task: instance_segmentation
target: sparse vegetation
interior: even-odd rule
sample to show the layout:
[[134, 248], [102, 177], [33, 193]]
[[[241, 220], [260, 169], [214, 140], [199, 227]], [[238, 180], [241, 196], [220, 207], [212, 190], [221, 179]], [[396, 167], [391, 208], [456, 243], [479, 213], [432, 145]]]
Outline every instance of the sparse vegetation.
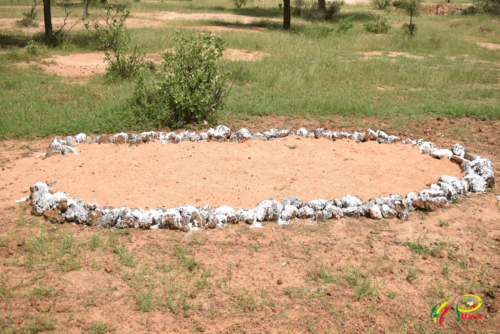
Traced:
[[364, 25], [364, 27], [366, 31], [378, 34], [383, 33], [387, 33], [391, 27], [386, 16], [377, 16], [370, 21]]
[[115, 6], [105, 2], [98, 5], [106, 12], [104, 20], [100, 19], [85, 23], [85, 28], [94, 34], [99, 49], [104, 52], [105, 60], [108, 64], [107, 70], [110, 75], [117, 75], [123, 78], [129, 78], [135, 76], [141, 68], [146, 66], [141, 49], [135, 46], [131, 55], [127, 55], [131, 38], [125, 27], [125, 23], [131, 12], [126, 9], [125, 5], [119, 5]]
[[406, 242], [402, 245], [407, 247], [414, 252], [420, 254], [425, 254], [423, 253], [430, 254], [435, 253], [436, 251], [436, 249], [432, 249], [428, 247], [421, 244], [420, 243], [418, 239], [417, 242]]
[[231, 3], [237, 8], [241, 8], [241, 7], [246, 5], [247, 0], [230, 0]]
[[375, 8], [380, 9], [384, 9], [390, 5], [392, 1], [393, 0], [372, 0], [372, 4]]
[[450, 225], [448, 221], [442, 220], [440, 218], [439, 222], [439, 226], [442, 227], [449, 227], [449, 225]]

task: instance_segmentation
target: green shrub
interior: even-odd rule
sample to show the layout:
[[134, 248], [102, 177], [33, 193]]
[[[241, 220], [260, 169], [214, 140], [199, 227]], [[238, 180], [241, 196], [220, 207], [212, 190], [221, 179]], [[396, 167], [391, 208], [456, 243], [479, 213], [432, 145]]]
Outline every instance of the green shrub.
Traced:
[[37, 27], [40, 25], [32, 19], [27, 17], [24, 17], [24, 18], [20, 20], [15, 22], [15, 25], [19, 27]]
[[127, 56], [129, 45], [131, 39], [125, 27], [125, 22], [131, 13], [122, 6], [113, 6], [107, 3], [100, 3], [99, 6], [106, 11], [106, 18], [103, 20], [96, 20], [91, 23], [87, 21], [84, 25], [87, 30], [93, 32], [95, 36], [97, 44], [100, 50], [104, 52], [105, 60], [108, 64], [107, 71], [112, 76], [117, 75], [123, 78], [128, 78], [136, 75], [140, 69], [146, 65], [140, 48], [136, 46], [132, 54]]
[[465, 8], [464, 8], [461, 13], [463, 15], [473, 15], [478, 13], [479, 12], [477, 8], [478, 7], [473, 6], [469, 6]]
[[345, 3], [345, 2], [341, 0], [340, 1], [336, 0], [338, 1], [333, 1], [326, 4], [325, 20], [331, 20], [335, 14], [337, 14], [340, 12], [341, 8]]
[[391, 27], [386, 16], [378, 16], [376, 17], [365, 24], [364, 23], [364, 27], [366, 31], [378, 34], [383, 33], [387, 33], [388, 31]]
[[354, 15], [349, 17], [344, 18], [346, 19], [342, 19], [339, 21], [340, 25], [338, 29], [338, 32], [347, 32], [352, 29], [353, 29], [354, 25], [352, 21], [354, 19]]
[[230, 1], [236, 8], [240, 8], [245, 5], [247, 0], [230, 0]]
[[22, 13], [23, 17], [20, 21], [16, 21], [15, 24], [20, 27], [28, 27], [30, 26], [35, 27], [39, 27], [38, 23], [34, 21], [36, 19], [38, 12], [37, 8], [38, 4], [38, 0], [35, 0], [34, 3], [28, 11]]
[[341, 8], [345, 3], [343, 0], [336, 0], [327, 3], [325, 10], [320, 9], [317, 2], [313, 2], [308, 9], [306, 4], [304, 8], [300, 7], [295, 7], [297, 8], [293, 10], [296, 15], [300, 15], [310, 21], [332, 20], [334, 16], [340, 12]]
[[479, 11], [482, 12], [491, 14], [496, 15], [500, 15], [500, 0], [474, 0], [474, 4]]
[[391, 4], [392, 0], [372, 0], [372, 5], [379, 9], [384, 9]]
[[133, 113], [139, 122], [156, 126], [165, 126], [177, 128], [190, 124], [196, 124], [205, 121], [213, 125], [217, 120], [218, 115], [224, 104], [224, 100], [229, 91], [229, 73], [225, 73], [219, 69], [218, 61], [225, 49], [223, 41], [217, 35], [193, 34], [187, 37], [178, 34], [173, 38], [176, 44], [174, 52], [169, 51], [165, 53], [163, 62], [165, 73], [164, 78], [160, 81], [152, 80], [148, 82], [144, 76], [139, 76], [132, 101]]
[[40, 54], [40, 48], [38, 44], [33, 40], [30, 40], [26, 46], [25, 48], [28, 53], [35, 56]]

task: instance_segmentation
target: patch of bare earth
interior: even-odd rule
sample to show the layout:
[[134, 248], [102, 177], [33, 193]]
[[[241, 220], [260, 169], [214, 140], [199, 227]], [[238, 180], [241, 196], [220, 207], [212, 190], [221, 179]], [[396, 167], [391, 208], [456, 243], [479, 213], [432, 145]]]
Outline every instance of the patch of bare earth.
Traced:
[[[349, 140], [332, 142], [323, 138], [318, 140], [298, 137], [289, 137], [275, 141], [248, 141], [242, 144], [234, 143], [194, 143], [184, 142], [177, 145], [166, 145], [159, 142], [138, 147], [103, 145], [78, 145], [79, 156], [57, 156], [43, 160], [39, 158], [24, 159], [7, 175], [12, 178], [24, 178], [22, 188], [17, 183], [6, 187], [5, 192], [13, 197], [17, 193], [41, 180], [61, 180], [55, 187], [87, 202], [117, 207], [124, 205], [131, 207], [180, 206], [184, 204], [241, 207], [253, 208], [262, 200], [272, 197], [278, 200], [290, 196], [296, 196], [307, 201], [319, 198], [339, 198], [345, 194], [358, 195], [364, 202], [381, 195], [388, 196], [393, 193], [404, 194], [426, 188], [426, 184], [436, 182], [442, 174], [461, 176], [460, 168], [448, 159], [438, 160], [421, 154], [417, 148], [400, 144], [383, 145], [373, 142], [361, 144]], [[128, 194], [121, 197], [115, 194]]]
[[[105, 73], [107, 64], [104, 61], [104, 55], [100, 52], [93, 53], [88, 53], [65, 55], [56, 55], [46, 59], [44, 64], [36, 64], [47, 71], [58, 75], [73, 78], [83, 78], [101, 75]], [[236, 61], [258, 61], [268, 54], [255, 51], [246, 51], [234, 49], [228, 49], [224, 51], [222, 59]], [[150, 54], [145, 58], [157, 63], [161, 62], [162, 58], [161, 54]], [[30, 66], [35, 63], [22, 62], [19, 66]]]
[[447, 15], [451, 12], [455, 12], [456, 14], [460, 14], [465, 6], [466, 5], [458, 4], [437, 4], [432, 3], [428, 4], [423, 4], [422, 7], [422, 13], [425, 15], [431, 15], [442, 16]]
[[477, 42], [477, 44], [488, 49], [493, 50], [499, 50], [500, 48], [500, 44], [492, 43], [487, 43]]
[[[197, 20], [222, 20], [227, 21], [247, 23], [251, 23], [262, 20], [262, 17], [251, 16], [231, 14], [219, 13], [183, 13], [177, 12], [159, 11], [148, 13], [134, 13], [134, 16], [143, 17], [147, 17], [154, 18], [160, 20], [168, 20], [166, 21], [182, 19]], [[271, 19], [270, 20], [279, 21], [282, 19]]]
[[213, 32], [239, 32], [243, 31], [248, 32], [261, 32], [265, 30], [265, 28], [261, 27], [246, 26], [232, 25], [227, 25], [223, 26], [194, 26], [184, 27], [186, 28], [203, 30], [207, 30]]
[[[43, 20], [36, 20], [38, 27], [20, 27], [16, 26], [16, 21], [19, 21], [21, 19], [7, 18], [0, 18], [0, 30], [13, 30], [22, 31], [28, 33], [34, 33], [44, 31], [44, 24]], [[129, 28], [156, 27], [166, 26], [165, 22], [155, 20], [135, 18], [128, 18], [126, 21], [125, 26]], [[72, 27], [77, 30], [80, 29], [84, 29], [84, 23], [80, 20], [73, 18], [69, 18], [66, 22], [66, 28]], [[55, 29], [59, 29], [64, 23], [64, 18], [60, 17], [53, 17], [52, 22]]]
[[419, 56], [404, 52], [393, 52], [383, 53], [379, 51], [370, 51], [372, 52], [367, 52], [357, 53], [365, 56], [365, 58], [380, 57], [386, 56], [391, 58], [402, 57], [416, 59], [420, 59], [424, 58], [423, 56]]
[[[222, 229], [196, 231], [186, 235], [175, 231], [105, 230], [74, 224], [54, 225], [40, 217], [32, 217], [25, 203], [18, 207], [14, 200], [27, 195], [30, 178], [52, 174], [58, 169], [57, 179], [69, 180], [67, 173], [87, 174], [89, 163], [96, 164], [100, 155], [80, 166], [61, 165], [84, 158], [85, 144], [81, 155], [40, 160], [32, 157], [47, 148], [50, 139], [30, 141], [0, 141], [0, 329], [7, 332], [116, 333], [239, 333], [243, 332], [284, 333], [336, 332], [341, 333], [417, 333], [437, 331], [441, 328], [429, 319], [431, 308], [457, 295], [472, 292], [483, 297], [483, 306], [479, 309], [482, 319], [457, 322], [453, 312], [446, 315], [443, 322], [449, 332], [498, 332], [500, 289], [500, 208], [498, 187], [490, 189], [487, 194], [467, 196], [436, 211], [428, 212], [416, 210], [408, 221], [394, 219], [376, 220], [351, 218], [323, 222], [297, 221], [289, 227], [281, 227], [274, 222], [265, 222], [262, 229], [250, 229], [242, 223]], [[251, 120], [232, 120], [226, 124], [234, 127], [245, 126], [253, 132], [273, 127], [293, 129], [303, 126], [312, 129], [319, 127], [349, 131], [376, 127], [403, 137], [422, 138], [432, 141], [439, 147], [448, 147], [457, 142], [477, 154], [492, 159], [498, 180], [500, 157], [498, 148], [500, 121], [475, 119], [426, 118], [408, 123], [403, 130], [396, 127], [405, 119], [396, 117], [389, 119], [333, 117], [320, 122], [291, 117], [269, 115]], [[361, 148], [363, 144], [349, 146], [349, 141], [328, 142], [329, 152], [325, 149], [303, 151], [306, 140], [302, 137], [294, 150], [281, 145], [275, 150], [294, 153], [302, 162], [298, 168], [306, 170], [310, 167], [317, 169], [317, 176], [301, 185], [301, 192], [333, 180], [353, 179], [345, 174], [325, 173], [318, 169], [338, 160], [334, 157], [326, 158], [338, 144], [346, 144], [348, 150]], [[110, 170], [103, 164], [96, 173], [120, 174], [121, 170], [142, 168], [145, 179], [155, 175], [156, 157], [133, 159], [140, 150], [167, 149], [154, 143], [133, 148], [127, 146], [87, 145], [127, 159], [132, 165], [118, 167], [116, 171]], [[232, 178], [249, 185], [245, 171], [258, 173], [257, 165], [267, 162], [243, 156], [245, 161], [233, 165], [243, 171]], [[180, 169], [201, 168], [192, 163], [198, 153], [187, 143], [176, 148], [183, 153], [176, 158], [186, 161]], [[227, 143], [206, 143], [211, 151], [220, 150], [218, 160], [226, 164], [222, 150]], [[115, 197], [120, 198], [150, 196], [133, 190]], [[179, 179], [160, 185], [175, 194]], [[411, 250], [406, 242], [422, 246], [420, 254]], [[95, 176], [95, 182], [106, 182], [113, 188], [113, 180]], [[360, 179], [354, 191], [368, 186], [366, 179]], [[385, 166], [373, 163], [373, 172]], [[356, 159], [339, 162], [350, 166]], [[273, 188], [268, 196], [279, 197]], [[310, 143], [321, 144], [321, 140], [310, 139]], [[297, 165], [287, 162], [278, 168]], [[399, 145], [379, 145], [397, 149]], [[461, 138], [475, 137], [473, 141], [465, 141]], [[152, 186], [147, 190], [154, 191], [160, 187]]]

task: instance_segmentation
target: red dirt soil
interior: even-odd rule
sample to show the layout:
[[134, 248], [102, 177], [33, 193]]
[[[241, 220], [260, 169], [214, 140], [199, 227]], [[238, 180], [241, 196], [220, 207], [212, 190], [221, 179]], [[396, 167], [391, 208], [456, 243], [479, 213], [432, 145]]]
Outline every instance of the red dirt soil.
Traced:
[[[62, 181], [53, 188], [69, 193], [72, 198], [80, 198], [87, 202], [102, 205], [150, 208], [160, 205], [167, 207], [178, 206], [185, 204], [242, 207], [253, 208], [262, 200], [272, 197], [278, 200], [288, 196], [296, 196], [308, 201], [320, 198], [331, 199], [348, 194], [360, 196], [363, 201], [382, 195], [399, 194], [404, 196], [409, 192], [428, 188], [427, 184], [436, 182], [442, 174], [460, 176], [460, 168], [448, 159], [438, 160], [420, 153], [418, 148], [400, 144], [382, 145], [373, 142], [359, 143], [349, 140], [339, 140], [333, 143], [325, 139], [310, 139], [293, 136], [274, 141], [248, 141], [242, 144], [232, 143], [203, 142], [199, 143], [183, 142], [177, 145], [157, 143], [132, 147], [127, 145], [95, 144], [81, 144], [77, 146], [78, 155], [55, 156], [43, 160], [39, 158], [28, 158], [20, 160], [10, 172], [1, 174], [0, 185], [6, 185], [5, 195], [14, 198], [21, 198], [26, 188], [39, 181]], [[22, 178], [22, 188], [18, 181], [15, 188], [7, 185], [7, 179]]]

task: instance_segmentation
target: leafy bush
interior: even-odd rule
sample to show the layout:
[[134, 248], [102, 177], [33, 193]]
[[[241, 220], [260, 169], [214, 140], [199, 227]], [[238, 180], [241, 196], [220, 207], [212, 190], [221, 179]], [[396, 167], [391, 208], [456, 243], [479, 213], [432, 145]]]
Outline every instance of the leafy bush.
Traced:
[[383, 33], [387, 33], [388, 31], [391, 27], [386, 16], [378, 16], [373, 19], [368, 22], [368, 23], [364, 24], [364, 27], [366, 31], [378, 34]]
[[26, 46], [25, 48], [28, 53], [36, 56], [40, 54], [40, 48], [38, 44], [33, 40], [30, 40]]
[[28, 11], [22, 13], [24, 17], [20, 21], [16, 21], [16, 25], [22, 27], [27, 27], [31, 26], [34, 27], [38, 27], [38, 23], [34, 21], [36, 19], [38, 12], [37, 8], [38, 4], [38, 0], [35, 0], [34, 3]]
[[461, 13], [463, 15], [473, 15], [478, 13], [479, 12], [477, 8], [474, 6], [469, 6], [465, 8], [464, 8]]
[[326, 5], [325, 20], [331, 20], [335, 14], [337, 14], [340, 12], [341, 8], [341, 7], [346, 3], [342, 0], [338, 1], [334, 1], [330, 2]]
[[105, 3], [98, 5], [107, 12], [105, 20], [96, 20], [91, 23], [87, 21], [84, 25], [87, 30], [93, 32], [95, 36], [97, 44], [100, 50], [104, 52], [105, 60], [108, 63], [107, 72], [112, 75], [116, 74], [123, 78], [128, 78], [136, 75], [141, 68], [145, 66], [145, 62], [140, 48], [136, 47], [131, 55], [127, 56], [129, 45], [131, 39], [125, 27], [125, 22], [131, 13], [122, 6], [113, 6]]
[[500, 15], [500, 0], [474, 0], [474, 4], [480, 12], [489, 13], [495, 15]]
[[390, 5], [392, 1], [393, 0], [372, 0], [372, 5], [379, 9], [384, 9]]
[[342, 6], [346, 3], [342, 0], [335, 0], [326, 4], [325, 11], [319, 8], [318, 2], [312, 2], [309, 8], [307, 8], [307, 5], [304, 5], [304, 9], [300, 9], [301, 16], [310, 21], [316, 21], [329, 20], [333, 19], [334, 15], [339, 13]]
[[245, 5], [247, 0], [230, 0], [230, 1], [236, 8], [240, 8]]
[[132, 101], [132, 110], [137, 120], [143, 123], [158, 126], [165, 126], [177, 128], [206, 121], [213, 125], [217, 120], [219, 112], [223, 107], [225, 98], [229, 92], [229, 73], [225, 73], [219, 69], [218, 61], [225, 49], [223, 41], [217, 35], [193, 34], [187, 37], [177, 34], [174, 38], [176, 45], [174, 52], [169, 51], [165, 53], [163, 63], [166, 76], [160, 81], [152, 80], [148, 82], [143, 76], [139, 76]]
[[354, 19], [354, 15], [349, 17], [344, 18], [346, 19], [342, 19], [339, 21], [340, 25], [338, 29], [338, 32], [347, 32], [352, 29], [353, 29], [354, 25], [352, 21]]
[[24, 17], [24, 18], [20, 20], [15, 22], [16, 26], [21, 27], [28, 27], [32, 26], [33, 27], [37, 27], [39, 26], [37, 22], [30, 18]]

